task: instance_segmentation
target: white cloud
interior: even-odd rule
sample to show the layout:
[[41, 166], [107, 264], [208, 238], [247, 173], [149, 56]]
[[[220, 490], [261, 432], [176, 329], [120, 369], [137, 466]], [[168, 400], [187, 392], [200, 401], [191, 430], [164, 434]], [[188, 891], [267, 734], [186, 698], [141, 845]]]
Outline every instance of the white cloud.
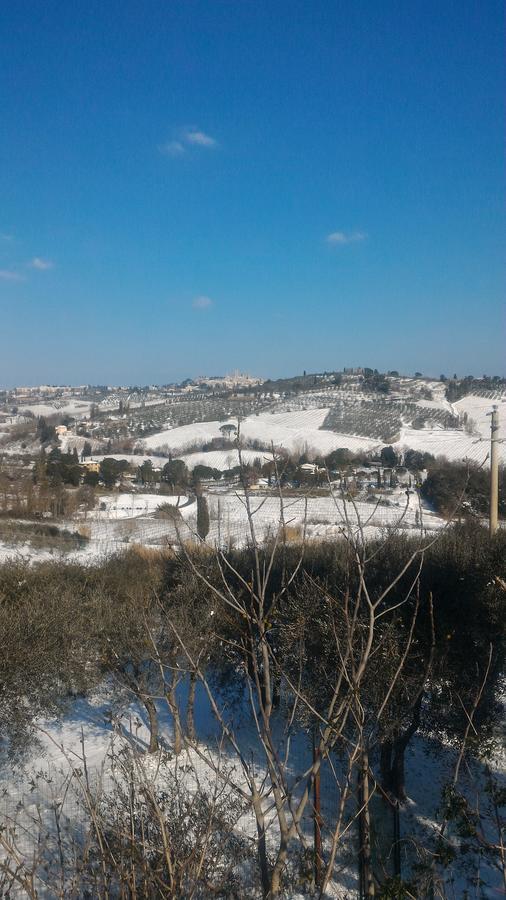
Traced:
[[158, 145], [158, 149], [161, 154], [172, 157], [178, 157], [182, 156], [192, 147], [197, 147], [211, 149], [218, 147], [218, 142], [214, 138], [202, 131], [194, 127], [185, 127], [177, 130], [175, 139], [172, 139], [162, 144]]
[[213, 301], [209, 297], [204, 295], [200, 295], [195, 298], [192, 303], [193, 308], [199, 310], [204, 310], [208, 309], [213, 305]]
[[0, 279], [8, 281], [24, 281], [25, 277], [21, 274], [15, 271], [11, 270], [1, 269], [0, 272]]
[[39, 257], [35, 257], [27, 264], [29, 268], [31, 268], [42, 271], [45, 271], [53, 268], [54, 264], [51, 260], [44, 259]]
[[363, 241], [367, 238], [367, 234], [365, 232], [357, 231], [348, 233], [341, 231], [338, 231], [328, 234], [326, 240], [329, 244], [336, 245], [343, 245]]
[[184, 139], [191, 144], [207, 148], [213, 148], [217, 147], [218, 143], [215, 139], [204, 132], [196, 129], [187, 129], [184, 134]]
[[185, 149], [183, 145], [180, 141], [172, 140], [158, 147], [160, 153], [168, 156], [175, 157], [183, 155], [185, 151]]

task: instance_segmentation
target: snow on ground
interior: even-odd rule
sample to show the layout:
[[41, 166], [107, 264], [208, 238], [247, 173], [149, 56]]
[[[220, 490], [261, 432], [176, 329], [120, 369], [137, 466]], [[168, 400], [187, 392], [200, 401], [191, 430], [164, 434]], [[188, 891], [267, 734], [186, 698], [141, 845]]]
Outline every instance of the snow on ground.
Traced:
[[451, 404], [444, 398], [440, 399], [418, 399], [414, 401], [416, 405], [423, 408], [432, 409], [442, 410], [446, 412], [453, 413], [453, 408]]
[[[222, 438], [223, 436], [219, 429], [224, 422], [212, 421], [210, 422], [199, 422], [162, 431], [144, 438], [143, 445], [148, 449], [152, 450], [169, 448], [175, 452], [181, 452], [191, 449], [193, 445], [216, 438]], [[237, 424], [235, 421], [231, 424]]]
[[[0, 540], [0, 563], [12, 561], [34, 564], [44, 562], [51, 562], [65, 563], [76, 562], [84, 564], [97, 562], [124, 547], [124, 543], [120, 546], [118, 542], [83, 541], [80, 547], [71, 541], [62, 539], [61, 543], [54, 539], [50, 542], [34, 537], [20, 541], [11, 542], [4, 540]], [[71, 526], [75, 527], [75, 522], [71, 522]]]
[[25, 411], [30, 411], [36, 416], [40, 416], [69, 415], [83, 418], [84, 419], [88, 417], [90, 408], [92, 403], [88, 401], [74, 400], [57, 400], [51, 403], [24, 404], [18, 408], [21, 414]]
[[[194, 497], [144, 493], [122, 493], [102, 496], [96, 508], [83, 514], [80, 519], [63, 520], [59, 525], [63, 530], [76, 531], [86, 538], [80, 546], [67, 538], [46, 540], [35, 536], [21, 541], [0, 543], [0, 560], [15, 557], [35, 562], [49, 559], [88, 562], [96, 561], [125, 550], [130, 543], [161, 549], [178, 546], [181, 540], [197, 541], [197, 505]], [[434, 531], [444, 526], [446, 521], [420, 505], [415, 492], [408, 495], [400, 487], [380, 503], [361, 500], [352, 505], [332, 496], [285, 497], [283, 507], [276, 493], [262, 493], [262, 488], [251, 493], [250, 502], [257, 541], [261, 542], [276, 534], [283, 523], [290, 528], [289, 537], [300, 539], [305, 531], [307, 539], [336, 540], [349, 526], [355, 534], [362, 528], [366, 538], [371, 539], [382, 535], [386, 529], [399, 528], [415, 534]], [[207, 538], [208, 545], [243, 547], [251, 538], [244, 493], [238, 485], [237, 490], [215, 488], [207, 496], [210, 519], [210, 529]], [[178, 508], [177, 520], [156, 513], [165, 503]]]
[[[10, 760], [0, 757], [0, 820], [21, 823], [22, 839], [17, 845], [29, 858], [33, 839], [38, 832], [33, 821], [54, 821], [54, 806], [58, 803], [63, 827], [67, 822], [75, 828], [83, 818], [82, 804], [79, 800], [78, 776], [71, 779], [72, 786], [68, 789], [70, 768], [83, 767], [84, 759], [90, 785], [100, 784], [106, 792], [113, 784], [111, 758], [113, 751], [117, 756], [127, 747], [134, 751], [137, 769], [148, 782], [167, 791], [167, 775], [174, 775], [177, 769], [191, 792], [197, 785], [212, 791], [214, 776], [212, 768], [192, 750], [184, 750], [177, 759], [164, 754], [145, 754], [149, 738], [145, 709], [134, 703], [127, 705], [111, 719], [111, 696], [105, 683], [95, 695], [74, 701], [61, 720], [39, 720], [38, 745], [32, 748], [21, 769], [14, 769]], [[218, 755], [216, 742], [219, 730], [203, 689], [198, 685], [195, 706], [195, 725], [201, 748], [214, 765], [226, 768], [228, 779], [241, 790], [248, 789], [243, 773], [231, 748], [227, 744]], [[355, 833], [352, 829], [348, 838], [341, 846], [337, 861], [338, 877], [325, 893], [325, 899], [356, 897], [357, 871]], [[234, 734], [249, 758], [255, 759], [258, 782], [262, 781], [265, 762], [245, 699], [244, 710], [234, 717]], [[312, 759], [312, 744], [306, 733], [292, 734], [287, 770], [288, 778], [298, 776], [310, 766]], [[338, 789], [331, 768], [323, 763], [321, 776], [323, 816], [329, 821], [333, 819], [339, 803]], [[173, 737], [172, 721], [166, 704], [158, 702], [160, 737], [164, 747], [171, 749]], [[255, 841], [256, 827], [252, 809], [245, 809], [236, 826], [241, 833]], [[313, 825], [309, 802], [300, 824], [307, 840], [311, 842]], [[271, 814], [268, 818], [267, 842], [274, 848], [277, 834], [275, 819]], [[183, 684], [180, 691], [182, 709], [187, 695], [187, 686]], [[302, 900], [308, 894], [298, 894], [293, 897]]]
[[[471, 460], [480, 464], [484, 462], [489, 452], [489, 442], [486, 437], [481, 438], [477, 435], [469, 435], [462, 431], [450, 429], [414, 429], [403, 425], [399, 441], [393, 446], [397, 449], [401, 450], [409, 448], [420, 451], [428, 452], [436, 456], [445, 456], [451, 461]], [[506, 443], [499, 444], [499, 460], [506, 463]]]
[[[184, 461], [189, 471], [192, 471], [196, 465], [204, 465], [222, 471], [235, 467], [239, 465], [239, 454], [236, 448], [231, 449], [202, 452], [196, 452], [189, 454], [184, 454], [178, 457]], [[267, 451], [263, 451], [244, 449], [241, 452], [243, 464], [253, 463], [256, 458], [262, 461], [272, 461], [272, 455]]]
[[103, 441], [99, 441], [96, 439], [87, 437], [80, 435], [76, 435], [72, 433], [65, 434], [59, 438], [59, 445], [62, 452], [67, 453], [72, 452], [75, 447], [79, 453], [81, 453], [86, 443], [91, 445], [92, 450], [97, 449], [103, 445]]
[[488, 398], [470, 394], [461, 399], [453, 404], [455, 411], [461, 415], [467, 413], [468, 418], [473, 420], [477, 431], [485, 438], [490, 439], [490, 425], [491, 419], [490, 414], [494, 403], [496, 403], [499, 409], [499, 438], [506, 441], [506, 396], [503, 397], [501, 401], [494, 401]]
[[[277, 532], [284, 519], [286, 525], [302, 534], [305, 528], [307, 537], [334, 539], [350, 524], [355, 532], [360, 525], [366, 529], [367, 536], [372, 537], [381, 529], [399, 527], [420, 532], [420, 524], [427, 530], [438, 529], [446, 523], [441, 518], [426, 510], [419, 510], [418, 499], [414, 493], [409, 496], [409, 506], [405, 494], [401, 491], [390, 499], [391, 505], [387, 506], [359, 501], [353, 506], [331, 496], [285, 498], [282, 510], [279, 499], [276, 495], [251, 496], [250, 503], [257, 537], [260, 541]], [[249, 529], [244, 494], [239, 492], [233, 493], [208, 495], [211, 529], [207, 538], [208, 543], [232, 541], [236, 547], [242, 545], [249, 539]], [[193, 524], [190, 517], [187, 525]]]
[[188, 497], [181, 495], [167, 495], [134, 492], [108, 495], [102, 495], [98, 507], [87, 513], [87, 520], [95, 518], [99, 520], [126, 519], [152, 515], [161, 505], [168, 504], [183, 508], [188, 502]]
[[341, 434], [320, 430], [329, 411], [328, 408], [319, 409], [273, 414], [265, 413], [248, 417], [241, 423], [241, 434], [248, 439], [255, 439], [265, 442], [268, 446], [273, 442], [276, 447], [281, 447], [291, 452], [300, 453], [313, 451], [318, 454], [327, 454], [338, 448], [345, 448], [353, 451], [373, 449], [381, 444], [369, 438]]
[[[36, 440], [20, 440], [12, 441], [1, 446], [0, 451], [2, 455], [4, 454], [8, 456], [28, 456], [26, 455], [39, 456], [41, 448], [40, 442], [37, 438]], [[10, 435], [2, 435], [2, 439], [8, 439]]]
[[[59, 720], [38, 720], [38, 744], [31, 747], [21, 766], [16, 767], [6, 755], [0, 756], [0, 820], [7, 824], [18, 823], [18, 848], [29, 857], [37, 834], [36, 822], [54, 823], [54, 807], [58, 805], [63, 827], [68, 823], [72, 832], [83, 818], [83, 807], [78, 782], [85, 758], [87, 775], [91, 789], [99, 782], [105, 792], [113, 786], [112, 753], [118, 755], [128, 746], [135, 754], [138, 770], [148, 782], [165, 790], [177, 768], [190, 791], [198, 784], [209, 791], [214, 783], [213, 772], [201, 756], [184, 749], [178, 759], [164, 753], [146, 754], [149, 736], [145, 709], [127, 701], [112, 714], [111, 684], [104, 682], [93, 695], [72, 701], [66, 713]], [[401, 863], [403, 877], [409, 878], [412, 867], [420, 862], [416, 843], [426, 846], [436, 839], [443, 789], [452, 779], [458, 750], [438, 741], [414, 736], [405, 755], [408, 801], [400, 810]], [[499, 896], [501, 877], [487, 856], [479, 857], [469, 851], [456, 858], [455, 864], [441, 873], [448, 889], [447, 897], [478, 896], [473, 887], [478, 868], [481, 881], [480, 897]], [[195, 725], [201, 749], [213, 765], [225, 765], [228, 779], [240, 789], [246, 789], [244, 778], [233, 752], [226, 742], [218, 758], [216, 743], [219, 730], [201, 685], [197, 689], [195, 707]], [[350, 823], [348, 839], [340, 842], [334, 880], [324, 898], [356, 898], [358, 894], [358, 830]], [[331, 766], [323, 762], [321, 776], [321, 793], [324, 847], [328, 850], [329, 835], [339, 807], [340, 794], [337, 779], [342, 778], [344, 762], [335, 754]], [[259, 783], [265, 768], [265, 757], [259, 745], [245, 696], [242, 710], [235, 711], [231, 720], [238, 744], [254, 763]], [[292, 730], [287, 770], [289, 780], [300, 775], [312, 762], [312, 749], [307, 734]], [[474, 803], [477, 786], [481, 785], [483, 802], [481, 827], [487, 831], [487, 813], [493, 826], [493, 811], [485, 810], [484, 771], [480, 764], [471, 762], [462, 769], [459, 787]], [[168, 750], [173, 740], [172, 720], [165, 703], [157, 702], [161, 741]], [[253, 812], [245, 810], [237, 825], [241, 833], [254, 840], [256, 833]], [[311, 847], [313, 823], [309, 802], [300, 825]], [[500, 780], [504, 775], [504, 758], [499, 753], [490, 764]], [[273, 846], [277, 833], [275, 817], [269, 816], [268, 843]], [[180, 706], [184, 709], [187, 696], [187, 685], [180, 684]], [[350, 821], [356, 811], [352, 800], [345, 812], [345, 821]], [[386, 811], [373, 802], [371, 808], [384, 817]], [[457, 836], [451, 826], [445, 832], [452, 842]], [[223, 707], [223, 700], [217, 695], [218, 707]]]
[[[335, 449], [344, 448], [354, 451], [374, 449], [381, 446], [380, 442], [368, 438], [351, 435], [337, 434], [333, 432], [320, 430], [328, 412], [327, 408], [278, 413], [263, 413], [246, 417], [240, 424], [241, 435], [248, 440], [257, 440], [269, 446], [273, 443], [275, 447], [285, 449], [290, 452], [302, 453], [309, 450], [319, 454], [326, 454]], [[224, 423], [215, 421], [177, 427], [147, 437], [143, 442], [146, 448], [154, 449], [168, 447], [175, 451], [189, 450], [196, 442], [209, 441], [217, 437], [223, 437], [220, 427]], [[231, 424], [237, 424], [236, 420], [229, 420]]]
[[[240, 424], [241, 436], [247, 440], [257, 440], [269, 447], [272, 442], [275, 447], [296, 453], [329, 454], [333, 449], [346, 448], [353, 452], [374, 450], [382, 446], [383, 442], [364, 437], [320, 430], [327, 414], [328, 408], [276, 413], [263, 413], [246, 417]], [[482, 463], [488, 452], [487, 439], [490, 433], [490, 418], [486, 416], [492, 406], [489, 400], [471, 395], [454, 404], [455, 410], [461, 413], [465, 412], [476, 421], [480, 434], [470, 435], [455, 429], [416, 429], [406, 426], [402, 427], [400, 438], [395, 446], [399, 449], [409, 448], [429, 452], [436, 456], [444, 456], [453, 461], [468, 459]], [[209, 441], [222, 435], [220, 428], [221, 422], [208, 422], [178, 427], [152, 435], [144, 440], [144, 446], [151, 449], [170, 447], [174, 452], [189, 450], [196, 442]], [[499, 445], [499, 457], [506, 463], [506, 403], [504, 403], [500, 437], [505, 439], [505, 443]], [[433, 401], [420, 401], [421, 405], [443, 408], [446, 401], [440, 399]]]

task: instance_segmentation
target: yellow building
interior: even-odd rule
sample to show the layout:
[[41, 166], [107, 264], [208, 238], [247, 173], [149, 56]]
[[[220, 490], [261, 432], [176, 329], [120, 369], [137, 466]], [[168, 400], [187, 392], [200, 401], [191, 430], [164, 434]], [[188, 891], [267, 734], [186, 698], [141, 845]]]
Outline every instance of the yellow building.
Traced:
[[92, 472], [99, 473], [100, 469], [100, 463], [95, 461], [87, 461], [82, 463], [83, 468], [85, 468], [87, 472]]

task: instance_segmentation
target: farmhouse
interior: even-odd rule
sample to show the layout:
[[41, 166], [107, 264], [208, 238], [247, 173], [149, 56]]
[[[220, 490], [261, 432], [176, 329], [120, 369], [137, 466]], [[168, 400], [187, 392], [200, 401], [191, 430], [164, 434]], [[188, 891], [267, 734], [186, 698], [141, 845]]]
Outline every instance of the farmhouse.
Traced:
[[81, 464], [84, 469], [88, 472], [92, 472], [99, 473], [100, 469], [100, 464], [96, 461], [86, 461]]

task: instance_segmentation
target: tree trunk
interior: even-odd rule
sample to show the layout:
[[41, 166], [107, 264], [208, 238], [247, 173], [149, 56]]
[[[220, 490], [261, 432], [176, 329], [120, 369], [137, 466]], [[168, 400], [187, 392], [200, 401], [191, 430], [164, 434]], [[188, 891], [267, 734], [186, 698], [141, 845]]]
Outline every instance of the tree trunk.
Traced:
[[369, 781], [369, 770], [368, 755], [366, 751], [363, 751], [361, 763], [360, 776], [360, 793], [359, 791], [361, 809], [360, 816], [360, 826], [361, 844], [360, 848], [361, 866], [361, 881], [362, 893], [364, 897], [375, 897], [375, 882], [372, 868], [371, 845], [371, 837]]
[[380, 764], [381, 786], [386, 793], [390, 792], [392, 788], [392, 741], [386, 740], [380, 744]]
[[176, 756], [182, 751], [183, 737], [180, 715], [176, 695], [176, 689], [177, 683], [174, 677], [167, 691], [167, 700], [173, 717], [174, 733], [174, 752]]
[[149, 753], [155, 753], [159, 748], [158, 735], [159, 729], [159, 725], [157, 712], [155, 704], [151, 697], [141, 697], [148, 714], [150, 733], [150, 738], [148, 750]]
[[186, 722], [186, 728], [188, 737], [190, 741], [195, 741], [194, 707], [196, 688], [196, 673], [191, 671], [190, 675]]
[[273, 677], [272, 700], [272, 706], [275, 711], [279, 708], [281, 697], [281, 680], [278, 675], [274, 674]]
[[282, 837], [278, 854], [277, 859], [272, 872], [270, 884], [270, 889], [268, 895], [268, 900], [273, 900], [279, 896], [281, 889], [281, 877], [286, 864], [288, 848], [285, 837]]
[[[321, 887], [323, 862], [322, 843], [321, 829], [322, 825], [321, 810], [321, 766], [315, 774], [313, 781], [313, 798], [314, 808], [313, 812], [314, 826], [314, 881], [316, 889]], [[313, 756], [313, 764], [318, 760], [319, 754], [319, 747], [317, 744], [316, 734], [313, 730], [312, 742]]]
[[404, 803], [407, 799], [405, 787], [405, 750], [408, 743], [403, 740], [394, 743], [394, 749], [391, 770], [391, 775], [390, 780], [391, 786], [391, 790], [393, 794], [399, 802]]
[[402, 804], [406, 801], [405, 778], [405, 751], [409, 741], [408, 732], [405, 732], [402, 736], [391, 741], [386, 741], [381, 745], [380, 752], [380, 762], [381, 786], [386, 793], [391, 795]]
[[271, 884], [266, 845], [266, 841], [265, 822], [261, 803], [261, 799], [257, 792], [254, 792], [252, 799], [256, 820], [258, 841], [257, 845], [258, 849], [258, 855], [263, 897], [267, 900], [271, 895]]
[[424, 693], [422, 689], [418, 695], [413, 705], [411, 722], [403, 732], [399, 733], [391, 740], [381, 744], [380, 757], [381, 782], [384, 790], [391, 793], [400, 803], [404, 803], [407, 798], [405, 786], [405, 751], [412, 738], [420, 726], [421, 714]]

